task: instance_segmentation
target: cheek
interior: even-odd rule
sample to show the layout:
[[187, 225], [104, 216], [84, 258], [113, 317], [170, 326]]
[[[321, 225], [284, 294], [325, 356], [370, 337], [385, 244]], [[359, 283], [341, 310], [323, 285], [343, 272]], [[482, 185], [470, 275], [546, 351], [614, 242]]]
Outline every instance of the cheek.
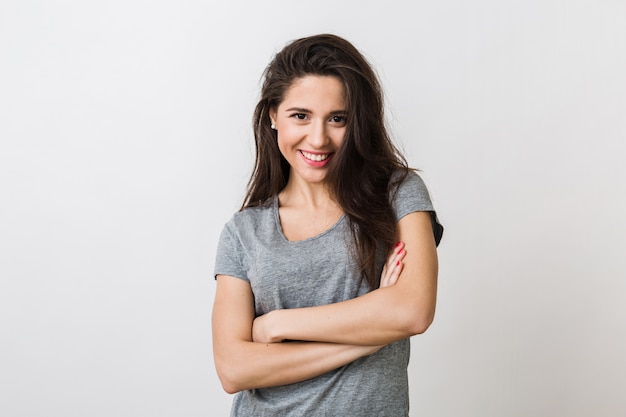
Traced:
[[346, 132], [345, 128], [341, 129], [338, 129], [333, 136], [333, 141], [336, 147], [338, 147], [343, 143]]
[[289, 160], [290, 156], [293, 152], [293, 144], [289, 136], [285, 134], [282, 130], [277, 137], [277, 144], [280, 152], [285, 159]]
[[279, 146], [280, 147], [292, 145], [299, 142], [301, 135], [299, 131], [298, 127], [288, 126], [281, 126], [280, 130], [277, 133], [277, 138]]

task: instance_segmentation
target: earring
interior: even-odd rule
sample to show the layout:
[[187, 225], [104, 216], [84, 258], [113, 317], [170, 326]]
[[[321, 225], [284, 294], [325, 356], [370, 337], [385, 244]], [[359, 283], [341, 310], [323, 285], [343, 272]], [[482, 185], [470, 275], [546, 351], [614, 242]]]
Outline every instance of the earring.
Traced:
[[271, 124], [271, 129], [274, 130], [276, 130], [276, 127], [274, 123]]

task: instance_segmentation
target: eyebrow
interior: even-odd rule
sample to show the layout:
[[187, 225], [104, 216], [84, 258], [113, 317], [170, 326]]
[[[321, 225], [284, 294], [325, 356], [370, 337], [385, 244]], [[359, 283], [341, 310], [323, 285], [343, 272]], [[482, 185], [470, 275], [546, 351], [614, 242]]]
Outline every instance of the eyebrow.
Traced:
[[[302, 113], [312, 113], [312, 111], [308, 109], [304, 108], [296, 107], [292, 107], [290, 108], [285, 110], [285, 112], [292, 112], [294, 111]], [[338, 110], [328, 113], [331, 115], [342, 115], [347, 113], [347, 111], [345, 110]]]

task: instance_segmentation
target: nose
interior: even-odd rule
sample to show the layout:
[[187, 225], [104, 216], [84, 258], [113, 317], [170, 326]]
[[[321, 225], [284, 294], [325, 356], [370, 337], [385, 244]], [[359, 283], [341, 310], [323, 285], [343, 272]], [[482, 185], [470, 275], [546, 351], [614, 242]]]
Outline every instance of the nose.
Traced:
[[311, 124], [311, 130], [308, 136], [308, 144], [316, 149], [320, 149], [329, 143], [330, 139], [328, 136], [327, 127], [325, 121], [321, 120]]

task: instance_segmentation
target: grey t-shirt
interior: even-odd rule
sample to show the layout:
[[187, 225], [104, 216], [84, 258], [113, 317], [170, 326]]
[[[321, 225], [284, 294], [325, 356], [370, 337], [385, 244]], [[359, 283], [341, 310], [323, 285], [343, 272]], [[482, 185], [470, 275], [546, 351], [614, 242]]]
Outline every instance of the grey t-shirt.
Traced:
[[[278, 198], [273, 198], [264, 205], [246, 209], [235, 214], [223, 229], [218, 246], [214, 275], [222, 274], [240, 278], [250, 283], [254, 296], [256, 316], [262, 315], [272, 310], [316, 306], [339, 302], [361, 296], [369, 291], [368, 285], [360, 276], [352, 251], [352, 242], [347, 219], [343, 216], [328, 230], [312, 238], [295, 242], [287, 240], [281, 230], [278, 212]], [[407, 368], [409, 357], [409, 338], [386, 346], [375, 353], [320, 376], [298, 383], [275, 387], [243, 391], [235, 394], [231, 417], [266, 416], [270, 417], [291, 416], [394, 416], [408, 416], [408, 395]], [[422, 180], [417, 174], [410, 172], [395, 194], [392, 204], [398, 220], [407, 214], [417, 211], [430, 211], [436, 240], [440, 240], [442, 229], [436, 218], [428, 192]], [[379, 272], [384, 262], [383, 255], [379, 260]]]

